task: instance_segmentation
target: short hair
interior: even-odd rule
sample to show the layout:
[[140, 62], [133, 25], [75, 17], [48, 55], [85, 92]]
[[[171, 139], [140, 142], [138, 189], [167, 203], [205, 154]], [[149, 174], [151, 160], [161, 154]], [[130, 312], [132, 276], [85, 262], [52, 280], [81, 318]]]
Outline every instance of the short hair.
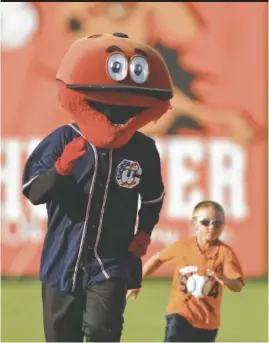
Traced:
[[202, 201], [198, 203], [197, 203], [193, 210], [193, 214], [194, 216], [195, 212], [202, 208], [211, 208], [215, 210], [217, 212], [221, 213], [225, 219], [225, 213], [224, 209], [220, 204], [215, 201], [209, 200], [204, 200], [206, 201]]

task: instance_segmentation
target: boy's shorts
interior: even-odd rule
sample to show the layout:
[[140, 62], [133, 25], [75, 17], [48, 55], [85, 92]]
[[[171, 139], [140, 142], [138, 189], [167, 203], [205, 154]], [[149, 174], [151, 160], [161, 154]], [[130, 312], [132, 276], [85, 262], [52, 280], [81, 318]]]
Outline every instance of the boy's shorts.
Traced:
[[170, 314], [166, 316], [166, 319], [165, 342], [215, 342], [216, 337], [219, 329], [211, 330], [201, 329], [193, 327], [184, 317], [178, 314]]

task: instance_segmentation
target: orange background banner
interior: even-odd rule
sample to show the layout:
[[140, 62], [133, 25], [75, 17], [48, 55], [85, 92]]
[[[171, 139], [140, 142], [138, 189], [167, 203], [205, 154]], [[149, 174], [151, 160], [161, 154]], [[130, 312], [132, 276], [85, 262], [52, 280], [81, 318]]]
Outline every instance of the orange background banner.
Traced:
[[[39, 141], [56, 127], [69, 121], [68, 115], [61, 109], [57, 99], [55, 74], [62, 57], [71, 42], [78, 37], [99, 32], [124, 32], [157, 48], [165, 59], [171, 72], [175, 88], [175, 96], [172, 102], [173, 108], [155, 124], [149, 124], [141, 130], [155, 138], [161, 155], [163, 176], [166, 189], [165, 201], [160, 220], [154, 231], [150, 248], [146, 258], [174, 240], [191, 234], [190, 219], [192, 208], [199, 200], [211, 198], [224, 204], [227, 215], [227, 225], [223, 239], [235, 249], [241, 261], [246, 275], [258, 277], [267, 274], [267, 77], [267, 3], [257, 2], [248, 3], [230, 2], [215, 3], [199, 2], [188, 3], [108, 2], [51, 3], [25, 2], [3, 7], [2, 62], [2, 214], [1, 222], [2, 275], [37, 275], [41, 250], [46, 226], [46, 212], [44, 206], [33, 206], [21, 196], [21, 180], [22, 170], [26, 159]], [[161, 268], [157, 275], [170, 275], [170, 266]], [[12, 18], [18, 18], [16, 28], [10, 24]]]

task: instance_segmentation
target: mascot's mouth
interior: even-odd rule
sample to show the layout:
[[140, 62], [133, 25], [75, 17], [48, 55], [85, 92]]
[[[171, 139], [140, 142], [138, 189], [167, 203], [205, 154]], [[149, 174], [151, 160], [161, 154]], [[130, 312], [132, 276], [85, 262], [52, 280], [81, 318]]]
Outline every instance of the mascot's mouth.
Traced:
[[119, 127], [123, 125], [130, 119], [140, 114], [144, 111], [147, 110], [147, 107], [122, 106], [114, 105], [109, 105], [85, 99], [85, 100], [91, 108], [92, 108], [96, 111], [105, 115], [110, 122], [115, 126]]
[[135, 86], [117, 85], [83, 85], [67, 84], [66, 87], [75, 91], [84, 92], [128, 92], [134, 94], [139, 94], [152, 97], [156, 99], [162, 100], [167, 101], [165, 100], [169, 100], [173, 97], [173, 93], [171, 90], [167, 89], [152, 88]]

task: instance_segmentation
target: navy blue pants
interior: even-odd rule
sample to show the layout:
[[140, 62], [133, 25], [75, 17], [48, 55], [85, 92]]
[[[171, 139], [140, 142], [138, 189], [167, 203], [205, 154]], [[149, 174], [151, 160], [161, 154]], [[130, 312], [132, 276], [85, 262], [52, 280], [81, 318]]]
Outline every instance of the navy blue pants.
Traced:
[[191, 325], [184, 317], [177, 314], [171, 314], [166, 316], [165, 342], [215, 342], [218, 330], [217, 329], [213, 330], [208, 330], [196, 328]]

